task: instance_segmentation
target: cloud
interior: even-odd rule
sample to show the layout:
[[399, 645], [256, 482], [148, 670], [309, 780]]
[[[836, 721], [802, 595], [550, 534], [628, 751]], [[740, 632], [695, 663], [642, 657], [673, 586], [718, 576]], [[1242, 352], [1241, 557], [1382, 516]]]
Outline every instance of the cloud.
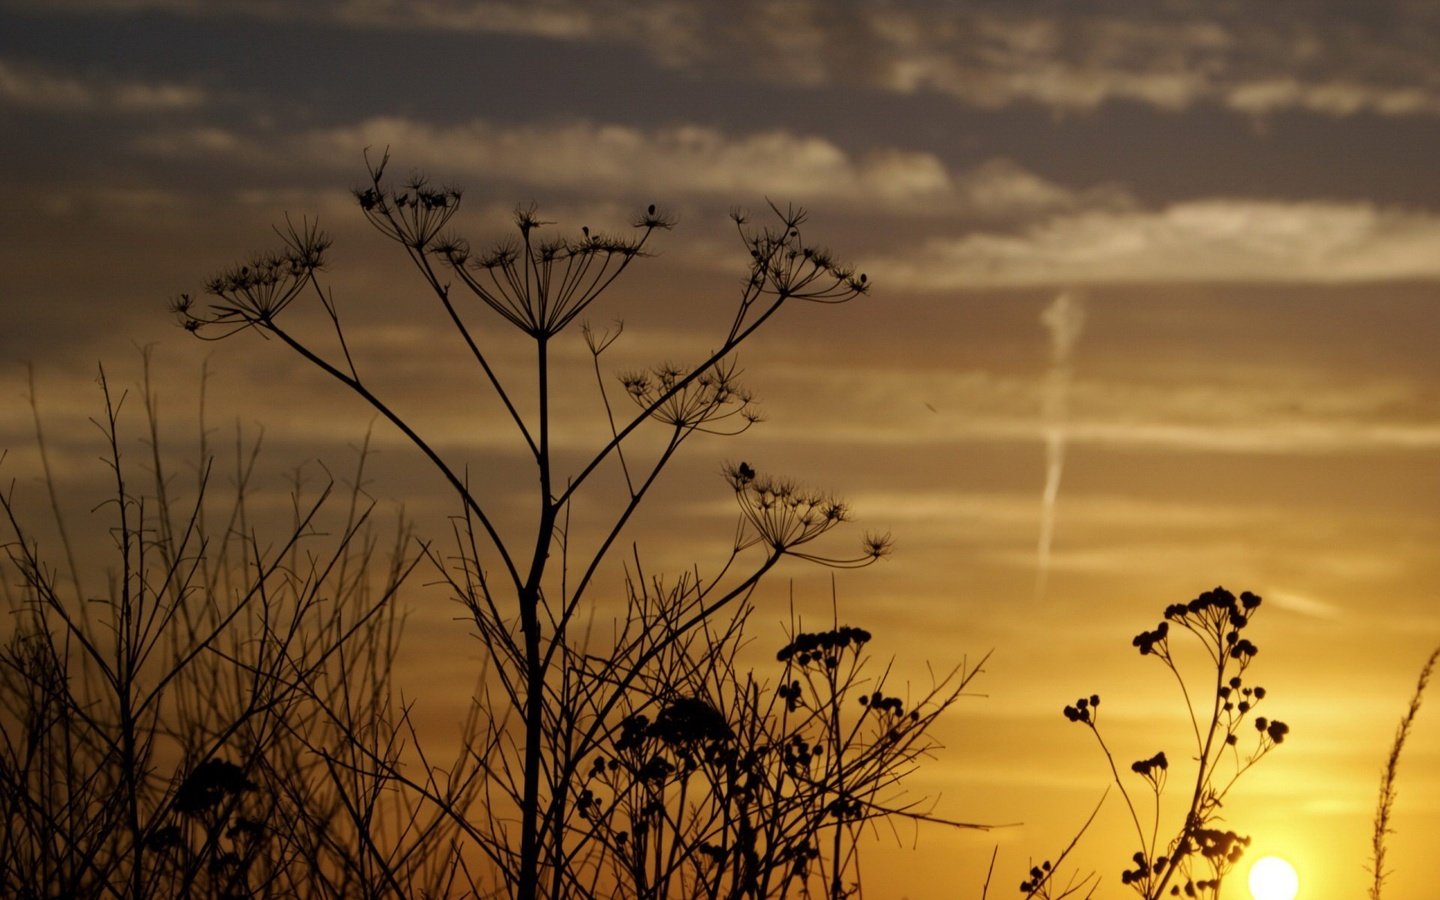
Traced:
[[586, 121], [502, 127], [482, 119], [448, 127], [400, 117], [373, 117], [354, 124], [315, 130], [273, 141], [218, 127], [158, 130], [132, 144], [141, 153], [168, 159], [232, 159], [259, 165], [291, 165], [296, 159], [321, 164], [353, 160], [359, 148], [404, 148], [396, 166], [414, 167], [441, 175], [534, 185], [592, 195], [641, 194], [651, 197], [773, 198], [810, 204], [822, 201], [863, 204], [922, 217], [957, 215], [985, 218], [1027, 218], [1046, 211], [1082, 208], [1122, 208], [1131, 202], [1121, 189], [1108, 185], [1072, 191], [1010, 161], [996, 158], [964, 172], [951, 171], [936, 155], [891, 147], [856, 156], [826, 137], [776, 129], [734, 135], [708, 126], [677, 124], [647, 128]]
[[[1077, 377], [1070, 386], [1067, 442], [1077, 445], [1246, 454], [1323, 454], [1386, 451], [1432, 451], [1440, 448], [1440, 429], [1433, 400], [1416, 384], [1389, 379], [1330, 378], [1318, 373], [1302, 378], [1275, 368], [1230, 368], [1226, 377], [1212, 371], [1200, 378], [1182, 368], [1152, 379], [1119, 381], [1092, 375]], [[787, 386], [787, 415], [764, 426], [765, 438], [860, 447], [920, 447], [982, 442], [1044, 443], [1046, 425], [1042, 415], [1045, 371], [1038, 369], [1034, 378], [1008, 377], [977, 372], [940, 372], [899, 368], [879, 368], [808, 360], [805, 365], [766, 364], [767, 377]], [[793, 397], [838, 397], [865, 414], [841, 418], [823, 403], [795, 404]], [[925, 411], [921, 398], [935, 406], [939, 414]]]
[[877, 191], [893, 199], [930, 195], [947, 188], [947, 175], [930, 156], [890, 153], [870, 161], [856, 161], [828, 139], [775, 130], [732, 138], [715, 129], [690, 125], [646, 129], [592, 122], [499, 128], [481, 120], [454, 127], [439, 127], [400, 118], [372, 118], [357, 125], [307, 134], [297, 143], [314, 158], [332, 158], [358, 147], [404, 146], [406, 164], [587, 192], [647, 191], [662, 195], [703, 194], [732, 196], [758, 193], [789, 197], [831, 196], [848, 191]]
[[[1132, 4], [1120, 14], [1102, 9], [1061, 17], [1036, 15], [1019, 8], [950, 13], [947, 27], [937, 27], [930, 11], [906, 10], [874, 14], [871, 27], [884, 41], [874, 78], [883, 86], [898, 93], [936, 92], [978, 108], [999, 108], [1027, 102], [1063, 112], [1088, 112], [1108, 103], [1131, 102], [1174, 113], [1205, 104], [1255, 116], [1295, 109], [1336, 118], [1365, 113], [1394, 116], [1440, 113], [1440, 67], [1398, 14], [1392, 31], [1365, 36], [1348, 21], [1312, 8], [1307, 15], [1256, 17], [1251, 10], [1226, 11], [1201, 5], [1159, 15]], [[1278, 7], [1306, 7], [1305, 2], [1278, 3]]]
[[324, 0], [297, 3], [287, 0], [11, 0], [9, 6], [34, 14], [95, 14], [132, 16], [158, 13], [191, 18], [243, 18], [275, 23], [329, 23], [351, 28], [392, 31], [436, 31], [527, 36], [567, 42], [609, 41], [640, 45], [658, 60], [674, 65], [706, 49], [707, 20], [713, 12], [690, 0], [651, 0], [647, 2], [548, 0]]
[[273, 21], [305, 20], [387, 31], [436, 31], [524, 36], [570, 43], [604, 43], [628, 47], [667, 68], [731, 72], [793, 86], [851, 85], [903, 94], [933, 93], [970, 107], [992, 109], [1031, 104], [1066, 114], [1087, 113], [1107, 104], [1132, 103], [1171, 113], [1205, 105], [1245, 115], [1267, 115], [1290, 110], [1336, 118], [1355, 115], [1410, 116], [1440, 114], [1440, 49], [1435, 44], [1434, 16], [1423, 5], [1387, 4], [1383, 16], [1315, 0], [1276, 0], [1259, 7], [1188, 0], [1160, 5], [1113, 0], [1068, 7], [1058, 16], [1052, 4], [983, 0], [962, 4], [825, 2], [821, 0], [744, 0], [723, 4], [684, 0], [322, 0], [309, 4], [231, 0], [33, 0], [23, 5], [38, 11], [129, 13], [161, 11], [186, 16], [242, 16]]
[[1057, 16], [1049, 5], [1013, 3], [842, 5], [814, 0], [734, 3], [720, 8], [693, 0], [654, 0], [650, 3], [572, 2], [399, 3], [370, 0], [339, 4], [342, 17], [388, 28], [412, 24], [630, 44], [666, 66], [751, 71], [761, 78], [803, 85], [855, 84], [900, 93], [934, 92], [979, 109], [1031, 104], [1069, 113], [1084, 113], [1115, 102], [1130, 102], [1173, 113], [1205, 104], [1252, 116], [1295, 110], [1333, 117], [1368, 113], [1387, 116], [1440, 114], [1440, 62], [1430, 38], [1433, 23], [1420, 8], [1390, 8], [1384, 21], [1341, 12], [1309, 0], [1282, 0], [1259, 13], [1247, 7], [1225, 8], [1198, 0], [1159, 7], [1124, 2], [1098, 3]]
[[1264, 593], [1264, 597], [1267, 602], [1283, 611], [1308, 618], [1326, 621], [1338, 621], [1343, 617], [1344, 611], [1334, 603], [1297, 593], [1270, 590]]
[[[718, 7], [696, 0], [507, 2], [503, 0], [463, 3], [436, 0], [336, 0], [324, 14], [349, 24], [392, 29], [424, 28], [525, 35], [566, 41], [609, 42], [631, 45], [662, 64], [679, 68], [728, 68], [801, 85], [858, 84], [899, 93], [934, 92], [983, 109], [1030, 103], [1065, 112], [1084, 112], [1121, 100], [1173, 112], [1205, 103], [1252, 115], [1295, 109], [1329, 116], [1434, 114], [1440, 111], [1440, 66], [1427, 42], [1424, 11], [1400, 7], [1386, 21], [1357, 28], [1355, 19], [1308, 0], [1273, 2], [1261, 15], [1248, 8], [1225, 9], [1199, 0], [1153, 8], [1133, 3], [1100, 3], [1060, 16], [1036, 3], [984, 2], [938, 7], [932, 4], [841, 5], [813, 0], [739, 2]], [[277, 15], [277, 8], [261, 4], [258, 14]]]
[[520, 4], [480, 1], [460, 4], [430, 0], [407, 3], [387, 2], [383, 0], [341, 0], [331, 5], [335, 17], [349, 24], [389, 28], [400, 27], [527, 35], [563, 40], [589, 40], [615, 33], [619, 28], [639, 26], [639, 17], [632, 18], [620, 10], [615, 25], [607, 25], [606, 9], [550, 0]]
[[970, 287], [1133, 282], [1307, 282], [1336, 283], [1440, 278], [1440, 256], [1433, 251], [1440, 239], [1440, 215], [1361, 202], [1282, 202], [1232, 198], [1213, 198], [1176, 203], [1157, 210], [1093, 210], [1057, 215], [1018, 233], [976, 232], [957, 237], [936, 237], [901, 254], [867, 263], [868, 271], [895, 284], [917, 289], [946, 290]]
[[1433, 91], [1413, 86], [1382, 86], [1340, 81], [1306, 83], [1293, 77], [1281, 76], [1253, 80], [1234, 84], [1223, 89], [1223, 104], [1232, 110], [1250, 114], [1263, 115], [1291, 109], [1299, 109], [1338, 118], [1367, 112], [1388, 116], [1433, 115], [1440, 113], [1440, 95]]
[[869, 24], [884, 42], [873, 76], [881, 86], [899, 93], [936, 92], [978, 108], [998, 108], [1026, 102], [1065, 111], [1090, 111], [1107, 102], [1127, 99], [1171, 111], [1186, 108], [1207, 92], [1206, 67], [1193, 64], [1197, 54], [1224, 43], [1224, 35], [1213, 27], [1185, 25], [1173, 26], [1081, 17], [1072, 20], [1002, 12], [952, 12], [938, 29], [925, 11], [908, 10], [873, 15]]
[[27, 64], [0, 59], [0, 106], [47, 112], [74, 113], [110, 113], [136, 114], [191, 110], [203, 106], [207, 100], [207, 93], [199, 87], [165, 82], [115, 81], [97, 76], [80, 77]]

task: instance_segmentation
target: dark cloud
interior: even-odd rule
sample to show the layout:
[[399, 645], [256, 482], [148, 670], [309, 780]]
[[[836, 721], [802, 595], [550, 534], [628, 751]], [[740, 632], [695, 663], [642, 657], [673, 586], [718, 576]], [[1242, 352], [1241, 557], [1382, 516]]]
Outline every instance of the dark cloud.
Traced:
[[[1053, 2], [887, 3], [750, 0], [719, 5], [694, 0], [490, 2], [339, 0], [310, 4], [175, 0], [66, 0], [43, 6], [50, 11], [288, 21], [400, 33], [435, 32], [535, 38], [560, 43], [618, 45], [669, 68], [748, 77], [796, 88], [840, 84], [902, 94], [937, 93], [966, 106], [991, 109], [1026, 103], [1065, 113], [1084, 113], [1110, 103], [1135, 103], [1171, 112], [1209, 105], [1246, 115], [1268, 115], [1293, 109], [1332, 118], [1369, 113], [1399, 117], [1440, 113], [1440, 15], [1430, 3], [1392, 2], [1362, 5], [1305, 0], [1255, 4], [1202, 2], [1142, 3], [1120, 0], [1078, 6]], [[9, 5], [34, 13], [41, 5], [22, 2]]]

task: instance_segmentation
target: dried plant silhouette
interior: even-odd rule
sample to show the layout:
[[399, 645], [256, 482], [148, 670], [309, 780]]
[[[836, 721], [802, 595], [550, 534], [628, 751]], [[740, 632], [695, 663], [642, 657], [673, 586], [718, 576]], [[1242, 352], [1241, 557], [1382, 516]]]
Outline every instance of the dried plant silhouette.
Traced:
[[1391, 818], [1397, 794], [1396, 782], [1401, 755], [1421, 706], [1424, 694], [1437, 661], [1440, 657], [1440, 648], [1436, 648], [1428, 658], [1421, 670], [1406, 713], [1402, 716], [1382, 773], [1376, 810], [1373, 822], [1372, 853], [1369, 869], [1373, 877], [1369, 893], [1370, 900], [1380, 900], [1387, 875], [1386, 862], [1386, 847], [1388, 836], [1392, 833]]
[[[687, 365], [663, 363], [604, 377], [606, 355], [624, 329], [594, 330], [584, 317], [672, 221], [651, 205], [622, 237], [589, 229], [561, 237], [529, 206], [515, 210], [515, 237], [479, 251], [449, 230], [463, 195], [417, 176], [391, 187], [385, 155], [355, 197], [370, 224], [401, 247], [493, 399], [530, 467], [530, 512], [516, 517], [497, 498], [503, 486], [480, 480], [415, 417], [392, 403], [345, 326], [339, 302], [321, 278], [331, 239], [309, 220], [279, 229], [284, 246], [221, 272], [206, 284], [207, 300], [183, 294], [172, 305], [184, 327], [205, 340], [253, 333], [268, 336], [357, 396], [407, 439], [453, 492], [459, 506], [448, 551], [426, 543], [420, 549], [461, 606], [487, 657], [485, 670], [456, 755], [442, 766], [421, 748], [404, 712], [372, 723], [342, 720], [366, 736], [341, 760], [322, 755], [330, 773], [366, 786], [370, 797], [404, 796], [409, 814], [401, 834], [373, 829], [358, 834], [378, 892], [416, 893], [399, 840], [412, 836], [451, 878], [444, 891], [532, 897], [627, 896], [682, 897], [847, 896], [859, 889], [857, 837], [874, 820], [897, 817], [976, 828], [939, 817], [904, 793], [901, 781], [936, 745], [927, 731], [976, 676], [979, 667], [957, 667], [918, 693], [891, 694], [889, 669], [868, 658], [869, 632], [835, 622], [820, 632], [794, 627], [771, 670], [742, 670], [738, 664], [751, 598], [763, 578], [788, 558], [838, 569], [868, 565], [888, 554], [889, 536], [867, 535], [849, 555], [823, 550], [822, 539], [851, 518], [847, 506], [832, 497], [739, 461], [723, 466], [724, 479], [739, 508], [733, 543], [713, 567], [651, 575], [639, 547], [620, 548], [637, 512], [683, 444], [696, 435], [738, 435], [759, 420], [734, 354], [786, 306], [848, 303], [869, 291], [868, 280], [804, 238], [805, 212], [771, 205], [768, 227], [731, 214], [750, 261], [729, 321], [711, 352]], [[603, 435], [586, 451], [556, 446], [556, 433], [577, 434], [563, 414], [556, 353], [579, 346], [589, 355]], [[507, 341], [528, 345], [533, 364], [516, 376], [500, 362]], [[312, 302], [326, 325], [317, 335], [287, 309]], [[328, 694], [309, 693], [327, 719], [342, 719]], [[624, 573], [622, 598], [604, 586], [607, 568]], [[416, 758], [402, 760], [395, 748], [404, 740]]]
[[[1139, 847], [1119, 879], [1145, 900], [1158, 900], [1161, 896], [1218, 897], [1225, 877], [1239, 861], [1250, 839], [1220, 825], [1222, 802], [1239, 778], [1286, 739], [1290, 728], [1283, 722], [1255, 714], [1267, 697], [1266, 688], [1253, 682], [1248, 674], [1259, 648], [1245, 635], [1262, 603], [1261, 597], [1247, 591], [1238, 597], [1218, 586], [1186, 603], [1169, 604], [1157, 628], [1137, 634], [1131, 643], [1141, 654], [1158, 660], [1173, 677], [1180, 690], [1193, 734], [1194, 776], [1178, 827], [1162, 830], [1162, 798], [1170, 781], [1171, 761], [1164, 749], [1129, 765], [1130, 774], [1143, 785], [1138, 792], [1130, 788], [1099, 728], [1101, 698], [1097, 694], [1079, 698], [1062, 710], [1066, 719], [1089, 730], [1103, 753], [1113, 781], [1125, 805]], [[1093, 876], [1059, 881], [1059, 864], [1075, 846], [1074, 841], [1057, 859], [1032, 867], [1019, 890], [1028, 897], [1052, 899], [1093, 893], [1100, 882]], [[1199, 678], [1188, 680], [1171, 647], [1172, 632], [1189, 634], [1203, 648], [1206, 664]], [[1149, 794], [1149, 803], [1136, 797]]]
[[[735, 353], [786, 306], [847, 303], [868, 293], [869, 281], [804, 238], [805, 212], [771, 205], [769, 226], [732, 214], [750, 264], [711, 351], [683, 366], [668, 361], [605, 373], [624, 328], [594, 329], [585, 317], [672, 221], [651, 205], [622, 237], [589, 229], [560, 237], [532, 206], [515, 210], [515, 236], [479, 251], [449, 230], [462, 194], [416, 175], [395, 188], [386, 179], [388, 154], [372, 165], [355, 199], [371, 226], [400, 246], [481, 387], [476, 396], [447, 398], [446, 416], [459, 418], [488, 399], [528, 468], [522, 477], [476, 476], [456, 443], [389, 390], [322, 278], [331, 239], [308, 219], [279, 228], [283, 246], [225, 270], [172, 306], [183, 327], [205, 340], [260, 336], [327, 376], [401, 434], [457, 503], [445, 544], [417, 539], [403, 520], [384, 551], [364, 487], [369, 450], [362, 446], [347, 491], [294, 476], [289, 522], [280, 528], [253, 513], [259, 444], [237, 437], [230, 488], [220, 497], [203, 420], [194, 484], [184, 485], [162, 443], [154, 392], [145, 379], [142, 475], [126, 454], [121, 406], [102, 370], [101, 436], [112, 486], [96, 513], [110, 517], [107, 591], [83, 585], [36, 414], [37, 442], [64, 565], [51, 564], [11, 492], [3, 495], [13, 629], [0, 654], [0, 789], [7, 827], [0, 839], [0, 882], [13, 896], [220, 897], [847, 897], [861, 894], [861, 837], [907, 822], [973, 829], [906, 791], [906, 778], [938, 748], [931, 727], [970, 687], [986, 660], [941, 671], [918, 688], [872, 654], [873, 634], [833, 612], [819, 628], [793, 613], [771, 659], [755, 663], [750, 623], [757, 586], [787, 560], [838, 569], [870, 565], [889, 553], [889, 536], [865, 535], [849, 554], [827, 548], [851, 511], [833, 496], [737, 460], [721, 465], [716, 489], [736, 502], [734, 537], [713, 562], [656, 572], [631, 534], [639, 510], [691, 437], [740, 435], [760, 420]], [[1195, 775], [1178, 825], [1161, 822], [1172, 759], [1162, 749], [1121, 771], [1099, 728], [1100, 696], [1080, 697], [1063, 714], [1095, 736], [1140, 847], [1119, 879], [1147, 900], [1174, 895], [1215, 897], [1249, 839], [1220, 827], [1220, 804], [1242, 774], [1287, 738], [1286, 724], [1255, 714], [1267, 695], [1248, 673], [1258, 649], [1245, 635], [1262, 600], [1217, 588], [1167, 610], [1132, 646], [1161, 663], [1179, 686], [1194, 734]], [[455, 750], [438, 755], [393, 682], [401, 635], [400, 592], [419, 566], [458, 604], [483, 656]], [[1059, 875], [1100, 807], [1065, 849], [1030, 869], [1019, 890], [1036, 899], [1096, 895], [1099, 876]], [[1376, 819], [1376, 897], [1397, 760], [1430, 670], [1428, 664], [1392, 753]], [[590, 431], [580, 425], [565, 353], [585, 359]], [[1209, 662], [1197, 680], [1171, 651], [1171, 633], [1188, 632]], [[528, 487], [528, 508], [517, 512], [510, 497]]]
[[[0, 840], [0, 885], [13, 897], [356, 896], [373, 883], [374, 860], [358, 849], [383, 803], [353, 772], [361, 762], [394, 757], [395, 748], [381, 741], [397, 719], [388, 681], [400, 627], [392, 597], [416, 563], [405, 526], [398, 527], [390, 553], [383, 552], [366, 497], [355, 487], [338, 511], [333, 480], [308, 490], [297, 473], [288, 528], [264, 539], [251, 529], [259, 440], [247, 445], [237, 432], [232, 487], [218, 496], [213, 465], [197, 465], [195, 483], [185, 486], [162, 447], [148, 378], [143, 392], [149, 459], [138, 464], [124, 453], [121, 406], [101, 371], [105, 415], [97, 421], [111, 481], [111, 496], [95, 510], [108, 518], [113, 543], [105, 557], [105, 586], [97, 591], [80, 573], [52, 477], [47, 477], [54, 522], [70, 571], [46, 563], [34, 528], [23, 521], [11, 490], [0, 497], [8, 529], [6, 598], [12, 626], [0, 654], [0, 791], [5, 825]], [[420, 884], [427, 861], [391, 859], [384, 863]], [[207, 429], [201, 424], [201, 458], [208, 461]], [[362, 450], [353, 483], [360, 484], [366, 455]], [[392, 822], [397, 835], [420, 821]], [[42, 435], [40, 456], [51, 473]]]

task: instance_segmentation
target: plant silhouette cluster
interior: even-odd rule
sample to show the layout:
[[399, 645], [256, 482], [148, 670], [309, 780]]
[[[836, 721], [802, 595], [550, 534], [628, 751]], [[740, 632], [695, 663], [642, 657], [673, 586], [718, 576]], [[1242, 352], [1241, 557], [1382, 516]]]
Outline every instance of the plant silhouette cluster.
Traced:
[[[1217, 897], [1226, 876], [1240, 860], [1251, 839], [1219, 826], [1222, 801], [1243, 773], [1283, 742], [1290, 731], [1284, 722], [1254, 714], [1267, 695], [1265, 687], [1252, 683], [1247, 674], [1260, 649], [1245, 635], [1263, 601], [1248, 590], [1238, 596], [1219, 586], [1185, 603], [1167, 605], [1163, 620], [1153, 629], [1136, 634], [1131, 644], [1141, 655], [1157, 659], [1173, 677], [1181, 692], [1193, 734], [1196, 768], [1188, 802], [1173, 835], [1161, 839], [1161, 799], [1168, 786], [1172, 765], [1164, 749], [1130, 764], [1130, 774], [1141, 781], [1152, 812], [1144, 817], [1132, 787], [1121, 775], [1115, 756], [1099, 731], [1100, 695], [1082, 696], [1061, 710], [1066, 720], [1089, 729], [1105, 756], [1115, 785], [1124, 802], [1140, 846], [1119, 878], [1145, 900], [1156, 900], [1164, 896]], [[1062, 886], [1055, 878], [1059, 863], [1075, 846], [1074, 842], [1057, 860], [1033, 867], [1018, 889], [1027, 897], [1057, 898], [1094, 890], [1099, 881], [1072, 878]], [[1172, 651], [1171, 637], [1184, 632], [1201, 645], [1208, 663], [1199, 678], [1188, 680]], [[1243, 753], [1239, 748], [1248, 730], [1252, 747]]]
[[[107, 519], [113, 542], [106, 556], [106, 587], [98, 591], [81, 576], [62, 508], [55, 502], [51, 524], [66, 552], [63, 568], [48, 563], [12, 491], [0, 495], [7, 569], [3, 584], [10, 629], [0, 653], [0, 890], [6, 897], [336, 897], [361, 895], [374, 880], [376, 859], [358, 847], [383, 822], [398, 835], [427, 824], [394, 806], [353, 774], [360, 761], [396, 757], [396, 747], [379, 741], [400, 719], [388, 685], [400, 624], [392, 599], [417, 561], [402, 523], [387, 559], [371, 523], [371, 505], [357, 486], [337, 514], [333, 480], [311, 488], [302, 472], [294, 476], [289, 521], [262, 538], [254, 527], [259, 441], [247, 448], [237, 432], [232, 494], [218, 495], [203, 422], [196, 482], [184, 487], [161, 441], [148, 375], [142, 397], [147, 415], [148, 473], [140, 477], [122, 449], [121, 406], [101, 371], [106, 413], [98, 421], [113, 493], [95, 509]], [[405, 855], [402, 840], [385, 866], [416, 886], [439, 887], [426, 858]], [[49, 469], [43, 438], [37, 430], [40, 454]], [[353, 484], [364, 478], [364, 451]]]
[[777, 684], [730, 670], [740, 629], [704, 643], [704, 652], [668, 661], [655, 693], [679, 691], [666, 700], [641, 691], [646, 706], [628, 711], [608, 746], [592, 757], [576, 803], [591, 839], [604, 842], [612, 881], [624, 896], [712, 896], [763, 897], [811, 893], [840, 898], [857, 892], [856, 839], [868, 821], [898, 817], [929, 821], [928, 808], [898, 799], [901, 779], [936, 746], [926, 731], [951, 700], [979, 671], [959, 672], [956, 683], [937, 685], [906, 712], [898, 699], [883, 696], [888, 673], [868, 674], [865, 641], [834, 641], [833, 635], [865, 632], [847, 627], [819, 633], [801, 632], [786, 647], [827, 644], [833, 651], [824, 656], [782, 652]]
[[[464, 194], [418, 174], [392, 185], [386, 155], [374, 163], [354, 198], [371, 226], [402, 249], [452, 335], [451, 349], [469, 359], [532, 471], [528, 516], [511, 517], [498, 485], [473, 481], [462, 453], [442, 446], [364, 358], [323, 275], [331, 239], [309, 219], [279, 228], [282, 246], [208, 280], [203, 297], [182, 293], [171, 306], [185, 329], [208, 341], [252, 331], [275, 340], [362, 401], [409, 441], [457, 499], [452, 548], [422, 547], [483, 647], [486, 663], [455, 759], [444, 766], [375, 752], [348, 768], [353, 777], [428, 810], [462, 889], [522, 897], [847, 895], [858, 881], [855, 843], [863, 824], [889, 816], [931, 819], [900, 791], [900, 780], [934, 745], [925, 732], [977, 672], [959, 667], [911, 702], [886, 695], [887, 672], [866, 670], [868, 632], [795, 633], [775, 684], [737, 665], [751, 598], [764, 577], [787, 559], [836, 568], [869, 565], [889, 553], [889, 536], [866, 535], [854, 553], [835, 553], [820, 544], [851, 515], [833, 496], [741, 462], [722, 467], [739, 507], [733, 543], [719, 563], [668, 578], [648, 575], [638, 546], [619, 552], [637, 511], [683, 444], [696, 435], [737, 435], [761, 420], [737, 364], [736, 351], [785, 307], [847, 303], [869, 292], [869, 280], [805, 237], [806, 212], [770, 204], [770, 224], [754, 224], [738, 210], [730, 216], [749, 260], [733, 307], [710, 352], [684, 365], [666, 361], [605, 374], [607, 354], [623, 334], [623, 324], [600, 330], [585, 321], [609, 289], [674, 221], [651, 204], [619, 235], [589, 228], [563, 234], [533, 206], [516, 207], [513, 236], [479, 248], [452, 230]], [[556, 362], [556, 347], [577, 345], [590, 354], [596, 417], [604, 433], [590, 449], [557, 451], [556, 433], [579, 434], [560, 414], [557, 398], [575, 394]], [[391, 891], [402, 881], [392, 852], [380, 848], [376, 876]], [[499, 348], [526, 344], [533, 366], [516, 372]], [[306, 300], [322, 313], [320, 331], [286, 311]], [[624, 575], [623, 598], [601, 584], [616, 571]], [[395, 835], [366, 834], [368, 845], [394, 847]], [[397, 741], [404, 715], [385, 734]]]
[[[115, 540], [108, 594], [86, 590], [55, 503], [66, 565], [48, 564], [10, 494], [0, 495], [12, 578], [3, 581], [14, 625], [0, 651], [0, 888], [13, 897], [634, 897], [677, 898], [846, 897], [859, 894], [861, 836], [899, 821], [984, 829], [942, 816], [904, 790], [907, 777], [939, 747], [930, 730], [981, 671], [964, 663], [914, 688], [871, 656], [872, 632], [849, 624], [808, 631], [793, 612], [784, 645], [758, 668], [745, 663], [752, 602], [762, 581], [784, 562], [840, 569], [870, 565], [890, 553], [889, 535], [868, 534], [847, 554], [828, 544], [852, 513], [839, 499], [741, 460], [719, 469], [736, 502], [733, 540], [714, 563], [653, 575], [631, 534], [637, 513], [681, 448], [697, 435], [736, 436], [761, 421], [735, 354], [785, 307], [847, 303], [869, 292], [869, 280], [805, 237], [806, 213], [771, 204], [768, 226], [731, 214], [749, 261], [713, 350], [693, 360], [605, 371], [624, 325], [597, 331], [585, 318], [672, 219], [651, 205], [619, 236], [588, 228], [561, 235], [529, 205], [515, 209], [513, 236], [479, 249], [451, 230], [463, 193], [418, 175], [392, 186], [384, 156], [354, 196], [362, 214], [412, 264], [454, 351], [467, 359], [529, 471], [526, 514], [514, 515], [513, 485], [473, 480], [465, 454], [428, 429], [355, 339], [323, 274], [332, 240], [313, 221], [285, 222], [279, 250], [252, 256], [171, 303], [184, 329], [207, 341], [252, 334], [271, 339], [359, 400], [402, 436], [456, 500], [446, 545], [417, 541], [402, 521], [387, 555], [371, 528], [362, 449], [342, 513], [330, 479], [316, 492], [294, 479], [290, 523], [264, 537], [251, 510], [258, 445], [236, 455], [233, 497], [216, 498], [203, 423], [196, 483], [183, 498], [164, 454], [149, 381], [144, 389], [150, 481], [139, 489], [122, 448], [118, 401], [107, 392], [101, 429], [114, 490], [104, 509]], [[1131, 643], [1176, 678], [1193, 727], [1196, 773], [1182, 820], [1161, 839], [1161, 801], [1178, 757], [1159, 750], [1121, 771], [1099, 728], [1100, 696], [1090, 693], [1063, 708], [1065, 719], [1089, 730], [1103, 751], [1140, 843], [1120, 880], [1143, 898], [1215, 896], [1249, 840], [1220, 826], [1220, 804], [1238, 777], [1287, 738], [1287, 725], [1256, 713], [1268, 694], [1248, 673], [1259, 651], [1247, 635], [1261, 598], [1217, 589], [1165, 609], [1164, 620]], [[459, 606], [484, 658], [454, 754], [438, 758], [392, 684], [400, 638], [399, 590], [422, 562]], [[588, 352], [595, 429], [573, 428], [558, 347]], [[1095, 878], [1057, 879], [1074, 845], [1029, 869], [1019, 891], [1037, 899], [1095, 892]], [[1184, 676], [1170, 644], [1183, 631], [1206, 651], [1210, 670], [1203, 683]], [[587, 447], [559, 446], [559, 433], [601, 435]], [[533, 364], [502, 366], [517, 341]], [[1155, 812], [1144, 823], [1139, 795], [1149, 794]], [[456, 418], [477, 405], [454, 399]], [[308, 302], [320, 317], [288, 312]], [[1376, 893], [1383, 872], [1377, 830]]]

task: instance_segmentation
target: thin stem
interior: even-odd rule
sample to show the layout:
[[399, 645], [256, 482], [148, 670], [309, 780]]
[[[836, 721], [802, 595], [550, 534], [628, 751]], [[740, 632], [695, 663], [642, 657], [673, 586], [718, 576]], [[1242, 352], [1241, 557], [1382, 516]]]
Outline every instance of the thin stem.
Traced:
[[523, 583], [501, 537], [465, 483], [424, 439], [403, 419], [359, 381], [339, 370], [271, 322], [266, 322], [265, 327], [308, 361], [359, 395], [373, 408], [400, 430], [405, 437], [424, 454], [450, 484], [466, 507], [480, 522], [502, 560], [517, 589], [523, 588]]

